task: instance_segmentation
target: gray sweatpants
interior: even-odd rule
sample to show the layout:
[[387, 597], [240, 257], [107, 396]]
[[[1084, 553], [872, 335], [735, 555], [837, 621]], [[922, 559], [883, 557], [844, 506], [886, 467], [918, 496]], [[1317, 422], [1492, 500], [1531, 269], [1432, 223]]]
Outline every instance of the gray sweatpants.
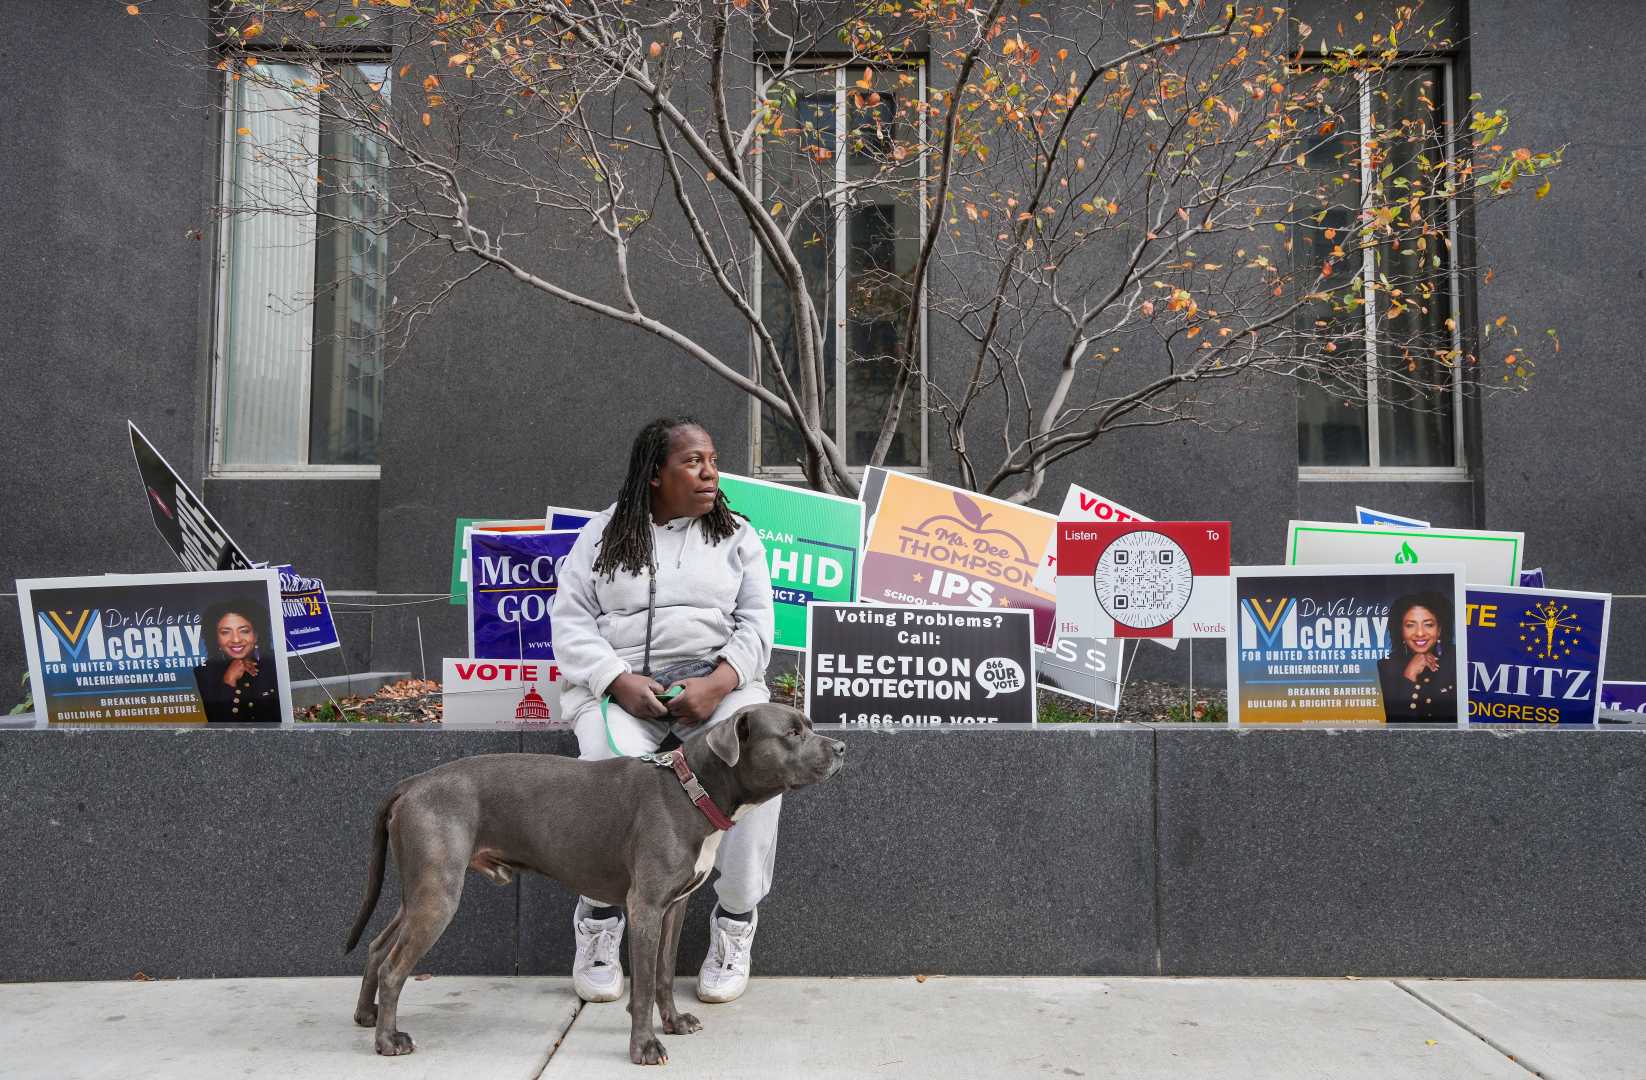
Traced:
[[[719, 848], [715, 865], [719, 872], [714, 887], [722, 909], [738, 913], [751, 911], [771, 890], [781, 800], [780, 795], [746, 813], [726, 835]], [[669, 722], [637, 719], [612, 701], [603, 721], [597, 700], [578, 692], [584, 701], [575, 705], [573, 721], [582, 760], [598, 760], [621, 756], [631, 756], [654, 751], [670, 730]], [[677, 736], [683, 739], [722, 722], [744, 706], [770, 701], [769, 690], [763, 682], [753, 682], [727, 695], [704, 726], [675, 729]]]

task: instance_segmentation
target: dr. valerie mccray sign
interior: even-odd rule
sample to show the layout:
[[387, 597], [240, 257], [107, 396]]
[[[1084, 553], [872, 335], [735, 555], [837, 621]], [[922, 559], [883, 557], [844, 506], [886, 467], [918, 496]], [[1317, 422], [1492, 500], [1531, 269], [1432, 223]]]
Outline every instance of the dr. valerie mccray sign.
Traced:
[[468, 604], [469, 624], [469, 657], [488, 659], [553, 659], [551, 614], [560, 568], [579, 535], [571, 531], [526, 533], [472, 533], [470, 539]]
[[918, 606], [890, 607], [815, 603], [809, 607], [812, 646], [807, 655], [807, 703], [813, 722], [876, 726], [919, 726], [953, 724], [1024, 724], [1036, 721], [1031, 611], [1002, 609], [988, 612]]
[[1403, 567], [1233, 567], [1231, 575], [1237, 638], [1227, 651], [1230, 723], [1352, 723], [1419, 722], [1455, 724], [1464, 717], [1466, 651], [1463, 635], [1463, 564], [1436, 565], [1421, 570]]
[[271, 570], [21, 580], [17, 583], [36, 714], [51, 725], [108, 724], [186, 724], [290, 721], [291, 707], [277, 575]]

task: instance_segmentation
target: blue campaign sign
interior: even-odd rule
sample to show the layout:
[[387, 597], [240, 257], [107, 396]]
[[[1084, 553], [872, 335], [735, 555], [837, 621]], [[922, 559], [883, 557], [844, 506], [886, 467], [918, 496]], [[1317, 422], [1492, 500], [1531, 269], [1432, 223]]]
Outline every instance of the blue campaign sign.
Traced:
[[300, 655], [339, 647], [339, 641], [322, 580], [297, 574], [290, 563], [276, 567], [279, 575], [284, 631], [288, 655]]
[[468, 604], [469, 624], [469, 657], [487, 659], [553, 659], [551, 615], [561, 565], [577, 539], [576, 531], [546, 531], [542, 532], [485, 533], [473, 532], [470, 539]]
[[1432, 527], [1428, 521], [1383, 512], [1356, 505], [1357, 524], [1368, 525], [1384, 525], [1414, 528], [1427, 528]]
[[1578, 724], [1594, 726], [1598, 721], [1611, 598], [1608, 594], [1524, 588], [1482, 588], [1471, 586], [1467, 589], [1469, 723]]
[[1603, 683], [1602, 694], [1602, 708], [1646, 714], [1646, 682], [1630, 681], [1608, 681]]
[[1544, 588], [1546, 584], [1544, 571], [1542, 567], [1529, 570], [1523, 569], [1519, 575], [1519, 586], [1529, 588]]
[[584, 525], [596, 515], [592, 513], [572, 508], [551, 505], [546, 508], [545, 519], [549, 531], [569, 530], [574, 531], [581, 530]]

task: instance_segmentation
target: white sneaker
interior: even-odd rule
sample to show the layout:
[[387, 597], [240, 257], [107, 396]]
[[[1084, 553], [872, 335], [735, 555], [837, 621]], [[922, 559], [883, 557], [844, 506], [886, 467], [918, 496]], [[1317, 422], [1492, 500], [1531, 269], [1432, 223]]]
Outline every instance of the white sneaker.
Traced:
[[751, 962], [750, 954], [758, 920], [758, 911], [751, 912], [747, 922], [721, 917], [717, 904], [711, 913], [710, 942], [708, 953], [699, 972], [696, 995], [704, 1003], [723, 1003], [733, 1001], [745, 991], [749, 981]]
[[573, 970], [574, 991], [584, 1002], [599, 1003], [615, 1001], [622, 996], [624, 979], [619, 956], [625, 921], [622, 915], [604, 919], [585, 918], [587, 906], [580, 898], [574, 916], [574, 928], [576, 948]]

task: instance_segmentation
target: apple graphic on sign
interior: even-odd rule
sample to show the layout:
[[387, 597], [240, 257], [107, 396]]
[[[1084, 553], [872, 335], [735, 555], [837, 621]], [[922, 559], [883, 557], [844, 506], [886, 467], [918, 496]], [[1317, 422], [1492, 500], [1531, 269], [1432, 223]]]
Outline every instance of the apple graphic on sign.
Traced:
[[1031, 567], [1038, 567], [1039, 561], [1029, 558], [1025, 545], [1014, 533], [1005, 529], [988, 529], [984, 527], [992, 514], [984, 513], [977, 503], [962, 493], [954, 491], [953, 498], [961, 517], [956, 517], [948, 514], [936, 515], [926, 519], [917, 526], [908, 530], [923, 536], [929, 534], [929, 528], [935, 523], [951, 523], [979, 537], [1003, 537], [1013, 545], [1018, 553], [1016, 561]]

